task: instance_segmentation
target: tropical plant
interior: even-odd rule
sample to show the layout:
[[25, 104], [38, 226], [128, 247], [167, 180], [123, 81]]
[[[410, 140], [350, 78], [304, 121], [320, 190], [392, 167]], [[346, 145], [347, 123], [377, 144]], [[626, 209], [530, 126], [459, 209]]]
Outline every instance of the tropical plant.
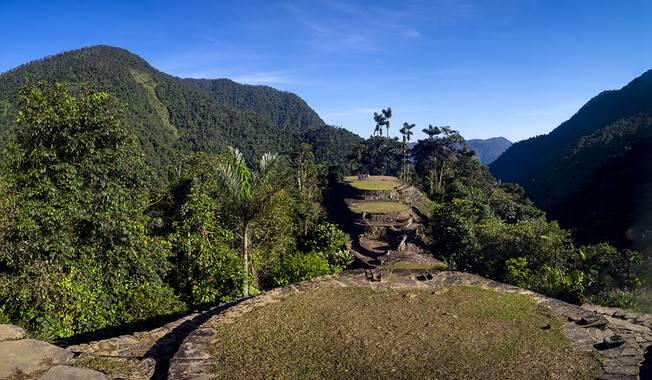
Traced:
[[409, 146], [410, 141], [413, 134], [414, 133], [410, 130], [416, 126], [414, 123], [405, 122], [399, 132], [403, 135], [403, 164], [402, 168], [401, 177], [404, 181], [409, 181], [410, 172], [408, 164]]
[[391, 107], [386, 108], [388, 109], [384, 109], [381, 111], [385, 121], [384, 125], [385, 124], [387, 131], [386, 137], [389, 138], [390, 138], [389, 130], [390, 128], [390, 120], [392, 116], [392, 112]]
[[[245, 275], [243, 281], [243, 294], [246, 298], [249, 294], [249, 277], [251, 261], [249, 255], [249, 236], [251, 224], [270, 206], [274, 197], [281, 189], [278, 172], [278, 156], [271, 153], [264, 154], [260, 160], [256, 171], [249, 168], [243, 156], [237, 148], [230, 147], [222, 156], [217, 166], [217, 180], [223, 184], [229, 200], [229, 205], [239, 225], [237, 232], [241, 240], [240, 244], [243, 262], [243, 271]], [[251, 270], [255, 275], [255, 268], [251, 264]]]
[[375, 135], [377, 134], [380, 136], [384, 135], [383, 134], [383, 127], [386, 123], [387, 122], [385, 117], [383, 114], [379, 114], [375, 112], [373, 117], [376, 124], [375, 126], [374, 133], [371, 135]]
[[428, 125], [428, 127], [422, 130], [428, 137], [429, 139], [433, 139], [438, 135], [442, 132], [441, 131], [439, 127], [433, 127], [432, 125]]
[[4, 298], [0, 313], [27, 327], [39, 337], [64, 337], [183, 310], [183, 305], [164, 281], [169, 269], [170, 248], [168, 243], [151, 235], [148, 227], [150, 220], [143, 213], [150, 201], [146, 185], [149, 173], [135, 141], [120, 121], [121, 107], [111, 95], [86, 87], [78, 90], [78, 95], [73, 96], [64, 84], [39, 83], [27, 85], [21, 92], [19, 128], [14, 145], [10, 148], [2, 175], [3, 183], [0, 207], [0, 298]]

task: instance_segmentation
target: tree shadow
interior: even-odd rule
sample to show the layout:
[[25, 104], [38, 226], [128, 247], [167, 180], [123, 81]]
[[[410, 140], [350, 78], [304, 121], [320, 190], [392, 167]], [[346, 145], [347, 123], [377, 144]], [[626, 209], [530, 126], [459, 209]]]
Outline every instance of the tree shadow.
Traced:
[[[193, 318], [185, 321], [157, 340], [140, 359], [152, 358], [156, 362], [152, 379], [167, 379], [170, 362], [187, 336], [212, 317], [249, 298], [246, 297], [206, 309]], [[157, 317], [128, 324], [113, 326], [87, 333], [79, 334], [71, 337], [60, 339], [52, 343], [62, 347], [102, 340], [123, 335], [130, 335], [136, 332], [150, 331], [182, 318], [191, 313], [186, 312]]]
[[639, 375], [640, 379], [652, 379], [652, 346], [650, 346], [646, 349], [643, 362], [640, 364]]
[[183, 342], [190, 334], [209, 319], [214, 316], [250, 298], [251, 297], [243, 298], [211, 308], [205, 312], [199, 314], [195, 317], [184, 322], [159, 339], [145, 354], [143, 358], [152, 358], [156, 361], [154, 373], [151, 379], [167, 379], [171, 360], [176, 353]]
[[80, 344], [88, 343], [94, 341], [102, 340], [122, 335], [130, 335], [136, 332], [150, 330], [157, 328], [186, 316], [191, 313], [187, 311], [182, 313], [177, 313], [154, 317], [125, 324], [114, 326], [110, 326], [90, 332], [77, 334], [70, 337], [62, 338], [61, 337], [50, 343], [63, 347]]

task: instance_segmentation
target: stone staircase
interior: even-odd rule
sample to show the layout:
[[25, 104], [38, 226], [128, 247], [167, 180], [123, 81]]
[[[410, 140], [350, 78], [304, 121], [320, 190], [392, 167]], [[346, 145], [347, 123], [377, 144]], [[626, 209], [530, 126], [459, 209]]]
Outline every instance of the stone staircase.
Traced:
[[[393, 177], [397, 187], [391, 190], [362, 190], [354, 187], [344, 182], [340, 184], [340, 192], [343, 197], [343, 203], [348, 211], [348, 230], [354, 238], [349, 247], [361, 266], [370, 269], [402, 262], [437, 265], [442, 263], [434, 258], [423, 243], [428, 214], [432, 203], [417, 189]], [[365, 211], [365, 205], [373, 206], [375, 202], [383, 202], [390, 205], [396, 203], [396, 210], [376, 212], [373, 207], [369, 207], [370, 211]]]

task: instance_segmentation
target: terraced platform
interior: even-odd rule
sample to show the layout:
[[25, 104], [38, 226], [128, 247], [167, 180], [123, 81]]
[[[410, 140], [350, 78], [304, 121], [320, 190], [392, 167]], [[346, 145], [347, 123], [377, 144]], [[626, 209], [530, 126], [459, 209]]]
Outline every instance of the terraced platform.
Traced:
[[440, 268], [444, 265], [429, 253], [423, 243], [425, 227], [424, 223], [431, 207], [430, 201], [415, 188], [404, 183], [395, 177], [383, 176], [370, 176], [363, 179], [356, 177], [345, 177], [340, 190], [344, 198], [343, 202], [349, 210], [350, 231], [353, 238], [350, 249], [363, 267], [373, 268], [385, 265], [398, 265], [407, 268]]

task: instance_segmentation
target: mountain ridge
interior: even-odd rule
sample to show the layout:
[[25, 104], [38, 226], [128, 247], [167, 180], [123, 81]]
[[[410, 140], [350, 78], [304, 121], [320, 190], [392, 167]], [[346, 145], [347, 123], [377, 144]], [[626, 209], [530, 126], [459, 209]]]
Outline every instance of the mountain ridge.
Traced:
[[620, 246], [634, 247], [643, 251], [649, 251], [648, 231], [652, 230], [652, 221], [644, 215], [649, 209], [645, 187], [652, 178], [652, 174], [639, 161], [648, 159], [646, 152], [652, 145], [652, 70], [648, 70], [618, 90], [603, 91], [588, 101], [568, 120], [549, 133], [514, 144], [490, 166], [491, 172], [502, 181], [519, 183], [525, 188], [529, 197], [540, 207], [546, 210], [551, 218], [558, 219], [563, 226], [572, 229], [580, 240], [589, 243], [601, 240], [607, 240]]
[[[0, 74], [0, 151], [11, 141], [16, 124], [19, 89], [29, 80], [67, 83], [74, 88], [85, 82], [114, 95], [126, 106], [123, 119], [130, 132], [137, 137], [147, 162], [161, 178], [171, 176], [184, 153], [200, 151], [218, 153], [228, 145], [237, 146], [250, 161], [269, 151], [283, 153], [302, 141], [328, 145], [321, 150], [336, 152], [339, 162], [333, 162], [333, 157], [321, 156], [316, 157], [331, 166], [343, 166], [344, 151], [359, 141], [360, 137], [346, 130], [329, 126], [297, 95], [267, 87], [250, 86], [222, 80], [206, 81], [178, 78], [158, 70], [141, 57], [125, 49], [104, 45], [97, 45], [52, 55], [26, 63]], [[220, 91], [207, 87], [204, 83], [214, 86], [218, 82]]]
[[513, 144], [511, 141], [501, 136], [484, 139], [470, 139], [466, 141], [469, 147], [475, 151], [481, 163], [488, 165], [493, 162]]

